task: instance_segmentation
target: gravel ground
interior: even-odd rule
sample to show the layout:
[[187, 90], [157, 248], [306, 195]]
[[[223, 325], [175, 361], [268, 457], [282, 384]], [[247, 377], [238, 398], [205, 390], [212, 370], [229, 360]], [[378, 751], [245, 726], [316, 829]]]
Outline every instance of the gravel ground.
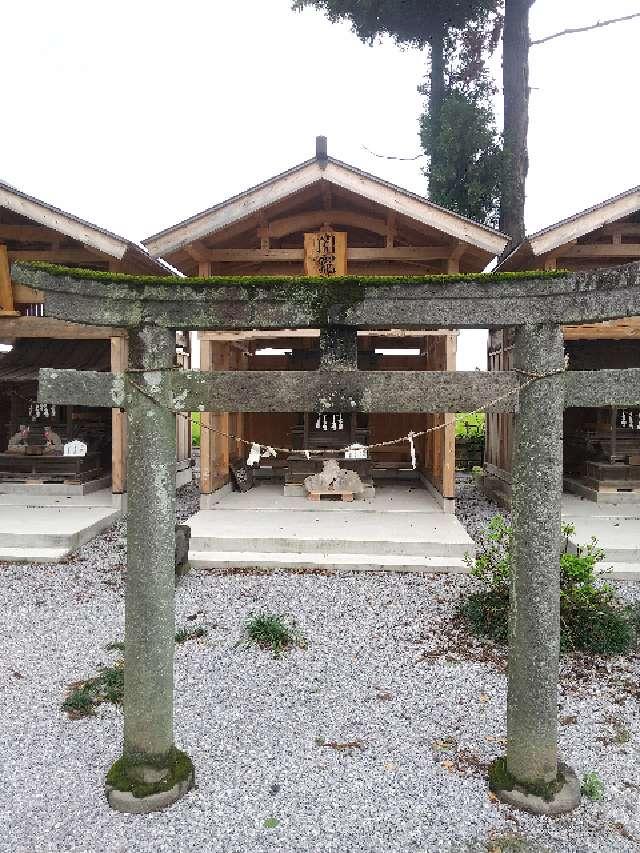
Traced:
[[[388, 853], [395, 851], [637, 851], [640, 847], [640, 768], [635, 757], [640, 730], [637, 701], [640, 665], [637, 657], [590, 664], [580, 657], [564, 658], [559, 712], [561, 752], [579, 774], [595, 770], [606, 784], [603, 802], [585, 801], [574, 814], [553, 820], [524, 815], [494, 802], [487, 792], [484, 774], [488, 761], [504, 751], [506, 686], [504, 653], [468, 638], [454, 616], [461, 591], [473, 581], [455, 576], [425, 577], [391, 574], [321, 574], [223, 575], [192, 570], [178, 585], [177, 625], [208, 625], [208, 637], [176, 647], [176, 743], [193, 757], [198, 787], [168, 811], [146, 816], [127, 816], [109, 811], [101, 789], [106, 771], [121, 750], [122, 716], [119, 707], [102, 706], [95, 717], [72, 721], [59, 709], [67, 685], [115, 658], [104, 645], [123, 637], [124, 524], [120, 522], [62, 565], [1, 565], [0, 605], [5, 616], [0, 645], [0, 750], [0, 808], [2, 816], [1, 852], [61, 851], [151, 853], [170, 851]], [[294, 615], [309, 644], [276, 660], [268, 653], [238, 645], [246, 618], [262, 610]], [[459, 511], [474, 536], [494, 508], [476, 497], [473, 484], [462, 484]], [[181, 489], [179, 517], [185, 518], [197, 503], [193, 488]], [[627, 597], [639, 596], [630, 585], [620, 591]]]

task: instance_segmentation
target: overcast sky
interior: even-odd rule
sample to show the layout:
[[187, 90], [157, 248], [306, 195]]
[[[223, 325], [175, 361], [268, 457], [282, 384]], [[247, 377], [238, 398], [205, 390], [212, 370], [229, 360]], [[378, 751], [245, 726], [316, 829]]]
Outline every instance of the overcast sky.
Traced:
[[[317, 12], [291, 13], [289, 0], [114, 0], [99, 4], [78, 0], [4, 0], [1, 59], [5, 95], [3, 128], [0, 138], [0, 177], [21, 189], [131, 239], [141, 239], [314, 155], [316, 134], [328, 135], [329, 154], [419, 193], [427, 191], [420, 163], [377, 159], [364, 149], [407, 157], [418, 153], [417, 120], [423, 105], [416, 88], [424, 76], [425, 56], [416, 50], [401, 50], [388, 40], [371, 48], [360, 43], [347, 26], [331, 25]], [[530, 232], [640, 183], [637, 71], [640, 19], [531, 48], [530, 158], [526, 225]], [[533, 39], [561, 29], [640, 10], [640, 0], [536, 0], [531, 17]], [[459, 367], [485, 366], [483, 335], [464, 334], [459, 346]]]

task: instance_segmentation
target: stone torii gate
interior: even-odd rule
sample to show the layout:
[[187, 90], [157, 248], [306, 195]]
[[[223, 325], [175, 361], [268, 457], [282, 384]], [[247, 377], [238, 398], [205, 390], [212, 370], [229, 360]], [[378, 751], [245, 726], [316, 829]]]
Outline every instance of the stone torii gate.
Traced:
[[[41, 402], [125, 408], [128, 420], [129, 462], [128, 560], [125, 611], [124, 753], [106, 778], [110, 805], [124, 811], [151, 811], [174, 802], [188, 790], [194, 774], [190, 760], [173, 745], [175, 452], [175, 414], [192, 411], [287, 411], [435, 412], [476, 410], [516, 411], [513, 483], [514, 570], [510, 609], [506, 764], [494, 788], [502, 800], [536, 813], [557, 814], [577, 806], [580, 794], [577, 778], [569, 767], [557, 761], [557, 690], [560, 638], [560, 574], [563, 411], [565, 407], [640, 406], [640, 369], [565, 372], [562, 325], [602, 321], [640, 314], [640, 265], [576, 274], [546, 273], [398, 278], [231, 278], [193, 279], [135, 277], [22, 263], [13, 266], [14, 281], [44, 291], [47, 316], [76, 322], [127, 327], [129, 334], [129, 370], [118, 374], [42, 369], [39, 394]], [[515, 326], [515, 371], [502, 373], [370, 372], [357, 370], [357, 330], [479, 328], [490, 326]], [[175, 329], [272, 330], [321, 327], [321, 369], [311, 372], [174, 372]]]

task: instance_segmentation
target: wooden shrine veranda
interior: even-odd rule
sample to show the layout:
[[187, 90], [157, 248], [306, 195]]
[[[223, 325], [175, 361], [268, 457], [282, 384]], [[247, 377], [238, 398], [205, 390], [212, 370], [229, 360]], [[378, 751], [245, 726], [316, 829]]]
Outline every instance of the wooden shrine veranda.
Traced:
[[[126, 408], [129, 428], [129, 516], [125, 643], [124, 762], [132, 777], [143, 778], [173, 755], [174, 551], [176, 413], [188, 411], [279, 411], [294, 408], [327, 413], [346, 411], [429, 412], [486, 410], [516, 413], [513, 467], [514, 575], [511, 598], [507, 724], [507, 767], [518, 786], [498, 794], [516, 806], [553, 814], [576, 806], [580, 788], [570, 768], [561, 765], [562, 789], [549, 802], [526, 792], [559, 778], [557, 747], [557, 689], [560, 639], [559, 580], [563, 415], [565, 407], [611, 405], [640, 406], [640, 369], [565, 372], [562, 326], [640, 315], [640, 265], [578, 273], [405, 277], [282, 278], [276, 277], [189, 279], [118, 276], [16, 263], [13, 280], [44, 292], [48, 317], [129, 329], [129, 370], [113, 374], [55, 370], [42, 370], [39, 399], [43, 402]], [[396, 371], [383, 374], [356, 369], [357, 330], [515, 327], [514, 370], [494, 374]], [[321, 328], [321, 368], [315, 371], [191, 372], [174, 370], [175, 330], [278, 330]], [[128, 811], [131, 794], [109, 790], [112, 806]], [[163, 806], [181, 796], [190, 783], [186, 776], [167, 793]]]

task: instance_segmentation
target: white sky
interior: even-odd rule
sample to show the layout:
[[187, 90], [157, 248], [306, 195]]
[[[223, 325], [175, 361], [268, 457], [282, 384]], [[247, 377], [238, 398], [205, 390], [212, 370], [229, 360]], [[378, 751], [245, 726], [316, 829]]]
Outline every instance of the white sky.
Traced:
[[[415, 90], [424, 73], [425, 57], [415, 50], [400, 50], [388, 40], [372, 48], [362, 45], [346, 26], [331, 25], [317, 12], [291, 13], [289, 0], [114, 0], [100, 4], [77, 0], [24, 0], [3, 3], [1, 65], [5, 84], [4, 119], [0, 142], [0, 177], [27, 192], [129, 238], [139, 240], [314, 155], [316, 134], [328, 135], [329, 154], [422, 194], [427, 189], [419, 161], [406, 163], [377, 159], [362, 148], [406, 157], [418, 153], [417, 122], [423, 101]], [[639, 183], [637, 70], [640, 19], [531, 48], [531, 111], [527, 225], [530, 232]], [[638, 0], [578, 0], [536, 0], [531, 17], [533, 38], [564, 28], [640, 10]], [[480, 331], [460, 335], [458, 365], [464, 370], [485, 364], [485, 335]]]

